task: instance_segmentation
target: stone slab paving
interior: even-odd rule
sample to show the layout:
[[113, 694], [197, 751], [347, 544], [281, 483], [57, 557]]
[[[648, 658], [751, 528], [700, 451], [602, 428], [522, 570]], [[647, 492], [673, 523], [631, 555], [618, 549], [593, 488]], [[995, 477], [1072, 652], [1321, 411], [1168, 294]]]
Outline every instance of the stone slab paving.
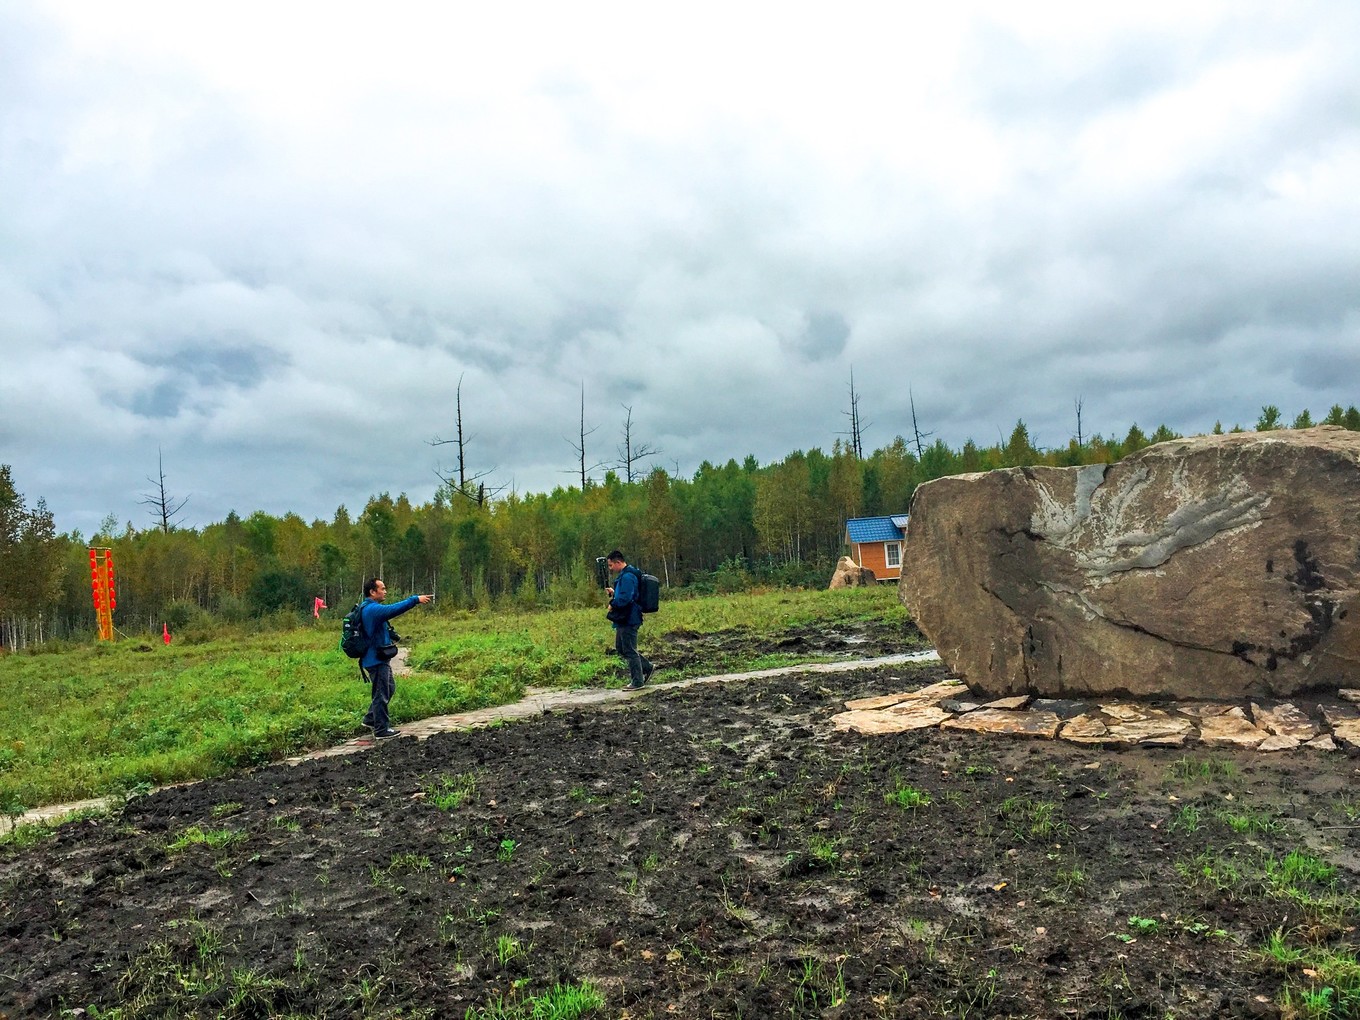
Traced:
[[[754, 671], [706, 676], [668, 682], [654, 682], [636, 692], [620, 688], [530, 689], [520, 702], [398, 724], [401, 739], [412, 738], [423, 740], [436, 733], [477, 727], [567, 710], [616, 707], [654, 690], [676, 690], [699, 684], [759, 679], [801, 672], [828, 673], [940, 660], [937, 651], [928, 650], [857, 660], [802, 664]], [[20, 825], [53, 821], [81, 811], [106, 809], [119, 801], [119, 797], [105, 797], [35, 808], [15, 817], [0, 817], [0, 835]], [[369, 734], [347, 740], [337, 745], [284, 759], [283, 763], [293, 765], [306, 760], [358, 753], [381, 743]], [[394, 661], [394, 673], [400, 677], [411, 672], [405, 664], [405, 648]], [[897, 697], [894, 702], [921, 698], [922, 691]]]
[[1304, 708], [1292, 702], [1266, 703], [1185, 702], [1164, 704], [1098, 698], [1088, 702], [1050, 700], [1016, 696], [979, 704], [960, 680], [939, 682], [924, 690], [845, 702], [846, 711], [832, 718], [835, 728], [874, 735], [934, 727], [942, 729], [1065, 740], [1090, 745], [1182, 746], [1194, 742], [1213, 747], [1235, 747], [1269, 753], [1303, 748], [1312, 751], [1360, 750], [1360, 710], [1348, 702], [1360, 701], [1360, 691], [1341, 690], [1335, 703], [1319, 700]]

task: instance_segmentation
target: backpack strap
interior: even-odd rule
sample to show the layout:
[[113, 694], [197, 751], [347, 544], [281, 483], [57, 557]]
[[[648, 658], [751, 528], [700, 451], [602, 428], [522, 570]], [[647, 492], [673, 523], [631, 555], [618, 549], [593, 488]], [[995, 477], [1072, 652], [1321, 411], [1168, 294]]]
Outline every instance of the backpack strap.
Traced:
[[[363, 607], [373, 600], [366, 596], [361, 600], [359, 612], [359, 626], [360, 630], [371, 645], [372, 639], [367, 627], [363, 611]], [[357, 663], [362, 682], [372, 683], [372, 679], [365, 669], [362, 664], [363, 656], [361, 656]]]

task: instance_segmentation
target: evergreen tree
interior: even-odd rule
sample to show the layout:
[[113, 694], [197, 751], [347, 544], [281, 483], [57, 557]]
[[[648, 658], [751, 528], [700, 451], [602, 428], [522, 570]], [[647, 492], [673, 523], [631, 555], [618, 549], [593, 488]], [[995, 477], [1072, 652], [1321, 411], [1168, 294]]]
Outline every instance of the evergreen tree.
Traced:
[[1131, 426], [1122, 443], [1122, 456], [1126, 456], [1146, 447], [1150, 442], [1135, 421]]
[[1281, 413], [1279, 408], [1274, 405], [1263, 406], [1261, 415], [1258, 419], [1255, 431], [1260, 432], [1276, 430], [1281, 427]]
[[1040, 456], [1032, 445], [1027, 427], [1022, 420], [1017, 420], [1016, 425], [1004, 447], [1002, 453], [1004, 466], [1015, 467], [1035, 464], [1041, 460]]

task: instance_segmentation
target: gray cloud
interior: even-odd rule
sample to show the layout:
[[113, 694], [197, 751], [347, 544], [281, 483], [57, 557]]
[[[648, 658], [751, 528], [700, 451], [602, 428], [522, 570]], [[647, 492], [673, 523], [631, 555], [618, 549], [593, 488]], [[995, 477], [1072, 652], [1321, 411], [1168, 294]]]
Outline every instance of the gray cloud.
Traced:
[[382, 490], [429, 498], [441, 456], [428, 440], [451, 434], [459, 378], [477, 466], [524, 491], [572, 483], [583, 382], [591, 461], [612, 458], [626, 405], [667, 468], [830, 445], [842, 431], [851, 366], [874, 447], [910, 430], [909, 390], [924, 428], [952, 445], [1004, 437], [1021, 417], [1042, 445], [1066, 443], [1082, 398], [1086, 432], [1253, 422], [1266, 402], [1293, 414], [1354, 403], [1360, 314], [1360, 210], [1352, 197], [1360, 159], [1360, 75], [1347, 49], [1360, 15], [1341, 0], [1288, 8], [1086, 10], [1074, 17], [970, 7], [909, 18], [891, 6], [814, 24], [731, 15], [720, 39], [695, 22], [652, 26], [642, 10], [613, 25], [542, 10], [547, 46], [496, 12], [401, 11], [360, 24], [331, 13], [242, 11], [206, 31], [188, 8], [151, 17], [72, 10], [57, 2], [0, 18], [0, 345], [0, 454], [26, 495], [47, 497], [62, 527], [91, 531], [108, 512], [146, 524], [137, 500], [159, 448], [196, 524], [258, 509], [322, 517]]

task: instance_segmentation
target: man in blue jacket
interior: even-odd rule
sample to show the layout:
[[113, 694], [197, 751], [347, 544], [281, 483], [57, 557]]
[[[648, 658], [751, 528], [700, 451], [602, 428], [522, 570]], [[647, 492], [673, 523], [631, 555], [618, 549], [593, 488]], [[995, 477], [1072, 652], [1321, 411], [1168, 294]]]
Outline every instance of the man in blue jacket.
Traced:
[[395, 683], [390, 662], [397, 650], [387, 622], [417, 605], [432, 602], [434, 595], [416, 595], [386, 606], [382, 601], [386, 595], [385, 583], [380, 579], [374, 578], [366, 582], [364, 591], [365, 599], [361, 612], [363, 630], [369, 639], [368, 647], [360, 661], [360, 665], [370, 679], [372, 695], [371, 705], [363, 721], [364, 725], [372, 727], [375, 737], [386, 738], [397, 736], [401, 732], [390, 727], [388, 705], [395, 691]]
[[643, 687], [654, 671], [654, 665], [641, 655], [637, 648], [638, 633], [643, 616], [639, 598], [641, 573], [635, 568], [629, 567], [622, 552], [616, 549], [607, 555], [607, 564], [610, 572], [616, 575], [615, 586], [605, 588], [610, 598], [607, 616], [613, 624], [615, 631], [616, 652], [628, 663], [630, 680], [625, 689], [637, 690]]

